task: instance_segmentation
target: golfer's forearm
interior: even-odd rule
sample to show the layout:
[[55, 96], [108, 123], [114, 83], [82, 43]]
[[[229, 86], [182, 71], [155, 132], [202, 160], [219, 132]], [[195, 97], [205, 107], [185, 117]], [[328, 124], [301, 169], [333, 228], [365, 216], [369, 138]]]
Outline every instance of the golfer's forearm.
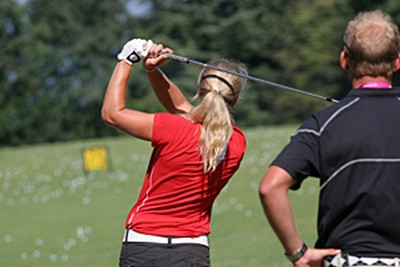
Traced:
[[191, 105], [184, 96], [177, 86], [169, 80], [169, 78], [158, 68], [154, 71], [148, 73], [148, 77], [150, 81], [152, 87], [157, 97], [163, 106], [171, 113], [185, 113], [190, 111], [192, 107]]
[[107, 123], [113, 125], [117, 118], [119, 113], [126, 108], [126, 93], [128, 82], [129, 77], [132, 66], [121, 60], [116, 66], [113, 73], [107, 88], [103, 104], [102, 111], [102, 119]]

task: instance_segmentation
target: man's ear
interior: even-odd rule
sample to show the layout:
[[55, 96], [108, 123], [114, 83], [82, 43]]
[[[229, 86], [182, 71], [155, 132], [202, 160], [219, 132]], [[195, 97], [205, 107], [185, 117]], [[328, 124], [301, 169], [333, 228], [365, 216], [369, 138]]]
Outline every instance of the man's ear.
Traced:
[[347, 57], [347, 53], [344, 51], [342, 51], [340, 55], [340, 64], [343, 69], [347, 70], [348, 68]]
[[398, 71], [400, 68], [400, 54], [399, 52], [395, 61], [394, 68], [394, 72]]

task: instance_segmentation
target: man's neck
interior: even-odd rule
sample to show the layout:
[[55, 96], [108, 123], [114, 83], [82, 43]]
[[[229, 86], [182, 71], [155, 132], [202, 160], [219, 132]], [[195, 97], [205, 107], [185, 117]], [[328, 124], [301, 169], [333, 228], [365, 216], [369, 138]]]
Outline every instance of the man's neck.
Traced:
[[363, 77], [358, 79], [354, 79], [352, 82], [352, 84], [353, 88], [357, 88], [361, 87], [366, 84], [371, 83], [385, 83], [391, 85], [391, 80], [381, 76], [376, 77], [366, 76], [365, 76]]

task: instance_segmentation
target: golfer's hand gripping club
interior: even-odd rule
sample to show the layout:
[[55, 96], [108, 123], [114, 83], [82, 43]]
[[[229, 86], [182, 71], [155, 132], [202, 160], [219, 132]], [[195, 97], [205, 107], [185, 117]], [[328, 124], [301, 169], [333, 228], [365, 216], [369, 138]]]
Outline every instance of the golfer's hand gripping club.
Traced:
[[142, 59], [146, 57], [148, 54], [153, 45], [153, 44], [152, 40], [146, 40], [138, 38], [134, 38], [126, 43], [123, 47], [121, 51], [116, 57], [120, 60], [125, 60], [128, 64], [132, 64], [138, 62]]

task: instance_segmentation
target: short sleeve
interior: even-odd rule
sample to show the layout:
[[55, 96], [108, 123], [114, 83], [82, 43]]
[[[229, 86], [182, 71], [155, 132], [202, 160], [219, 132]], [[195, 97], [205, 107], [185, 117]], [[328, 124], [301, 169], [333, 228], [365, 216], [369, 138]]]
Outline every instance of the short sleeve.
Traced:
[[298, 189], [300, 186], [303, 180], [309, 176], [319, 176], [320, 162], [319, 152], [320, 136], [318, 124], [313, 116], [306, 120], [291, 138], [290, 142], [282, 151], [271, 165], [279, 166], [287, 171], [296, 182], [292, 189]]

